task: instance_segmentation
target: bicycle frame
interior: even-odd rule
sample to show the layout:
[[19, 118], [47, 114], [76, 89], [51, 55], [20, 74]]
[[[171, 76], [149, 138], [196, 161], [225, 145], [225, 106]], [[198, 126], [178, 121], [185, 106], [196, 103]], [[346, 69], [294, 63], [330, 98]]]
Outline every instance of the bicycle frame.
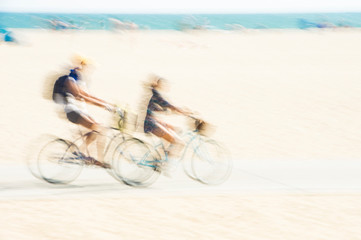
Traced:
[[[86, 143], [85, 142], [84, 138], [88, 135], [94, 132], [97, 134], [101, 134], [102, 135], [107, 139], [109, 139], [109, 141], [105, 148], [103, 153], [105, 157], [107, 154], [113, 141], [121, 136], [122, 141], [126, 141], [125, 140], [124, 124], [126, 113], [126, 111], [123, 111], [119, 108], [117, 108], [115, 112], [120, 117], [118, 121], [117, 122], [118, 127], [117, 128], [111, 127], [106, 127], [107, 130], [114, 130], [118, 132], [116, 133], [115, 133], [111, 136], [94, 131], [87, 131], [84, 135], [81, 130], [79, 126], [78, 125], [79, 134], [80, 136], [73, 141], [71, 142], [75, 144], [80, 140], [82, 141], [81, 145]], [[86, 150], [88, 155], [89, 155], [89, 150], [87, 144], [86, 146]]]
[[[140, 163], [136, 163], [144, 166], [153, 167], [155, 168], [157, 163], [165, 163], [169, 161], [168, 154], [167, 150], [166, 149], [162, 140], [161, 139], [158, 143], [154, 143], [152, 146], [155, 151], [159, 154], [160, 158], [152, 161], [140, 161]], [[185, 146], [184, 146], [180, 157], [178, 158], [176, 162], [178, 163], [182, 161], [187, 152], [188, 148], [191, 146], [193, 147], [193, 151], [197, 151], [197, 146], [194, 142], [197, 140], [200, 140], [200, 135], [195, 132], [197, 131], [188, 131], [181, 137], [184, 139], [188, 136], [190, 136], [189, 140], [185, 141]], [[162, 155], [164, 155], [164, 158], [162, 158], [160, 153], [157, 150], [159, 147], [162, 151]], [[150, 154], [150, 150], [149, 153], [144, 156], [147, 156]]]

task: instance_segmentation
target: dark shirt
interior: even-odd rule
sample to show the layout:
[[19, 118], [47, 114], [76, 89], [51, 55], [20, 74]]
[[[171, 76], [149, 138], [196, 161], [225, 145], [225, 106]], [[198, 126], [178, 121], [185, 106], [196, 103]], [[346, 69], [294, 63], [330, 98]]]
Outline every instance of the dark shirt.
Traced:
[[149, 101], [147, 109], [147, 114], [144, 123], [144, 132], [150, 132], [156, 127], [155, 122], [156, 120], [152, 117], [154, 116], [153, 112], [156, 111], [164, 111], [168, 108], [172, 108], [173, 106], [162, 97], [156, 89], [152, 89], [152, 96]]
[[147, 109], [147, 117], [149, 116], [153, 116], [153, 111], [164, 111], [168, 108], [174, 107], [162, 97], [157, 90], [153, 89], [152, 88], [152, 92], [153, 94], [149, 102]]

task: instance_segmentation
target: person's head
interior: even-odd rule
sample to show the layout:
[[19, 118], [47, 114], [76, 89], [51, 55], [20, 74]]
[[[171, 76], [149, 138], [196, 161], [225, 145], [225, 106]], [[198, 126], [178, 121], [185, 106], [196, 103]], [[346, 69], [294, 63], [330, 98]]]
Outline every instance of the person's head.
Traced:
[[73, 58], [73, 62], [75, 66], [75, 69], [79, 71], [83, 71], [90, 63], [89, 59], [83, 57], [79, 55], [75, 55]]
[[161, 77], [155, 75], [151, 80], [151, 85], [150, 83], [151, 88], [153, 88], [159, 90], [168, 90], [169, 84], [168, 86], [168, 81], [165, 79]]

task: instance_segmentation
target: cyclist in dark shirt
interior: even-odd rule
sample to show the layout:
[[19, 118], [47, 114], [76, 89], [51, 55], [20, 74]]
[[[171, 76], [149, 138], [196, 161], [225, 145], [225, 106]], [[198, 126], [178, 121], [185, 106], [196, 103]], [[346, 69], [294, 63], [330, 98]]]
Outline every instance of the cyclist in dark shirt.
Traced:
[[164, 89], [166, 82], [164, 78], [155, 77], [150, 85], [150, 89], [152, 93], [149, 101], [147, 106], [147, 110], [144, 122], [144, 133], [151, 133], [158, 137], [163, 139], [170, 143], [168, 155], [171, 160], [178, 152], [184, 144], [182, 139], [177, 134], [174, 127], [168, 124], [156, 117], [155, 112], [165, 111], [169, 109], [174, 112], [186, 115], [190, 113], [171, 104], [163, 98], [159, 92], [160, 90]]

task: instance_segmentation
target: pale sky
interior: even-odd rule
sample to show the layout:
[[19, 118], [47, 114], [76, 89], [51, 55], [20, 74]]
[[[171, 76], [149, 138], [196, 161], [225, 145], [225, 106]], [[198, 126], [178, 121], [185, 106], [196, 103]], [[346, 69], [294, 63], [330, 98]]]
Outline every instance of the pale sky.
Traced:
[[361, 12], [361, 0], [177, 0], [179, 1], [171, 0], [0, 0], [0, 12], [41, 12], [84, 13], [88, 12], [107, 13], [208, 13], [248, 13], [283, 12]]

